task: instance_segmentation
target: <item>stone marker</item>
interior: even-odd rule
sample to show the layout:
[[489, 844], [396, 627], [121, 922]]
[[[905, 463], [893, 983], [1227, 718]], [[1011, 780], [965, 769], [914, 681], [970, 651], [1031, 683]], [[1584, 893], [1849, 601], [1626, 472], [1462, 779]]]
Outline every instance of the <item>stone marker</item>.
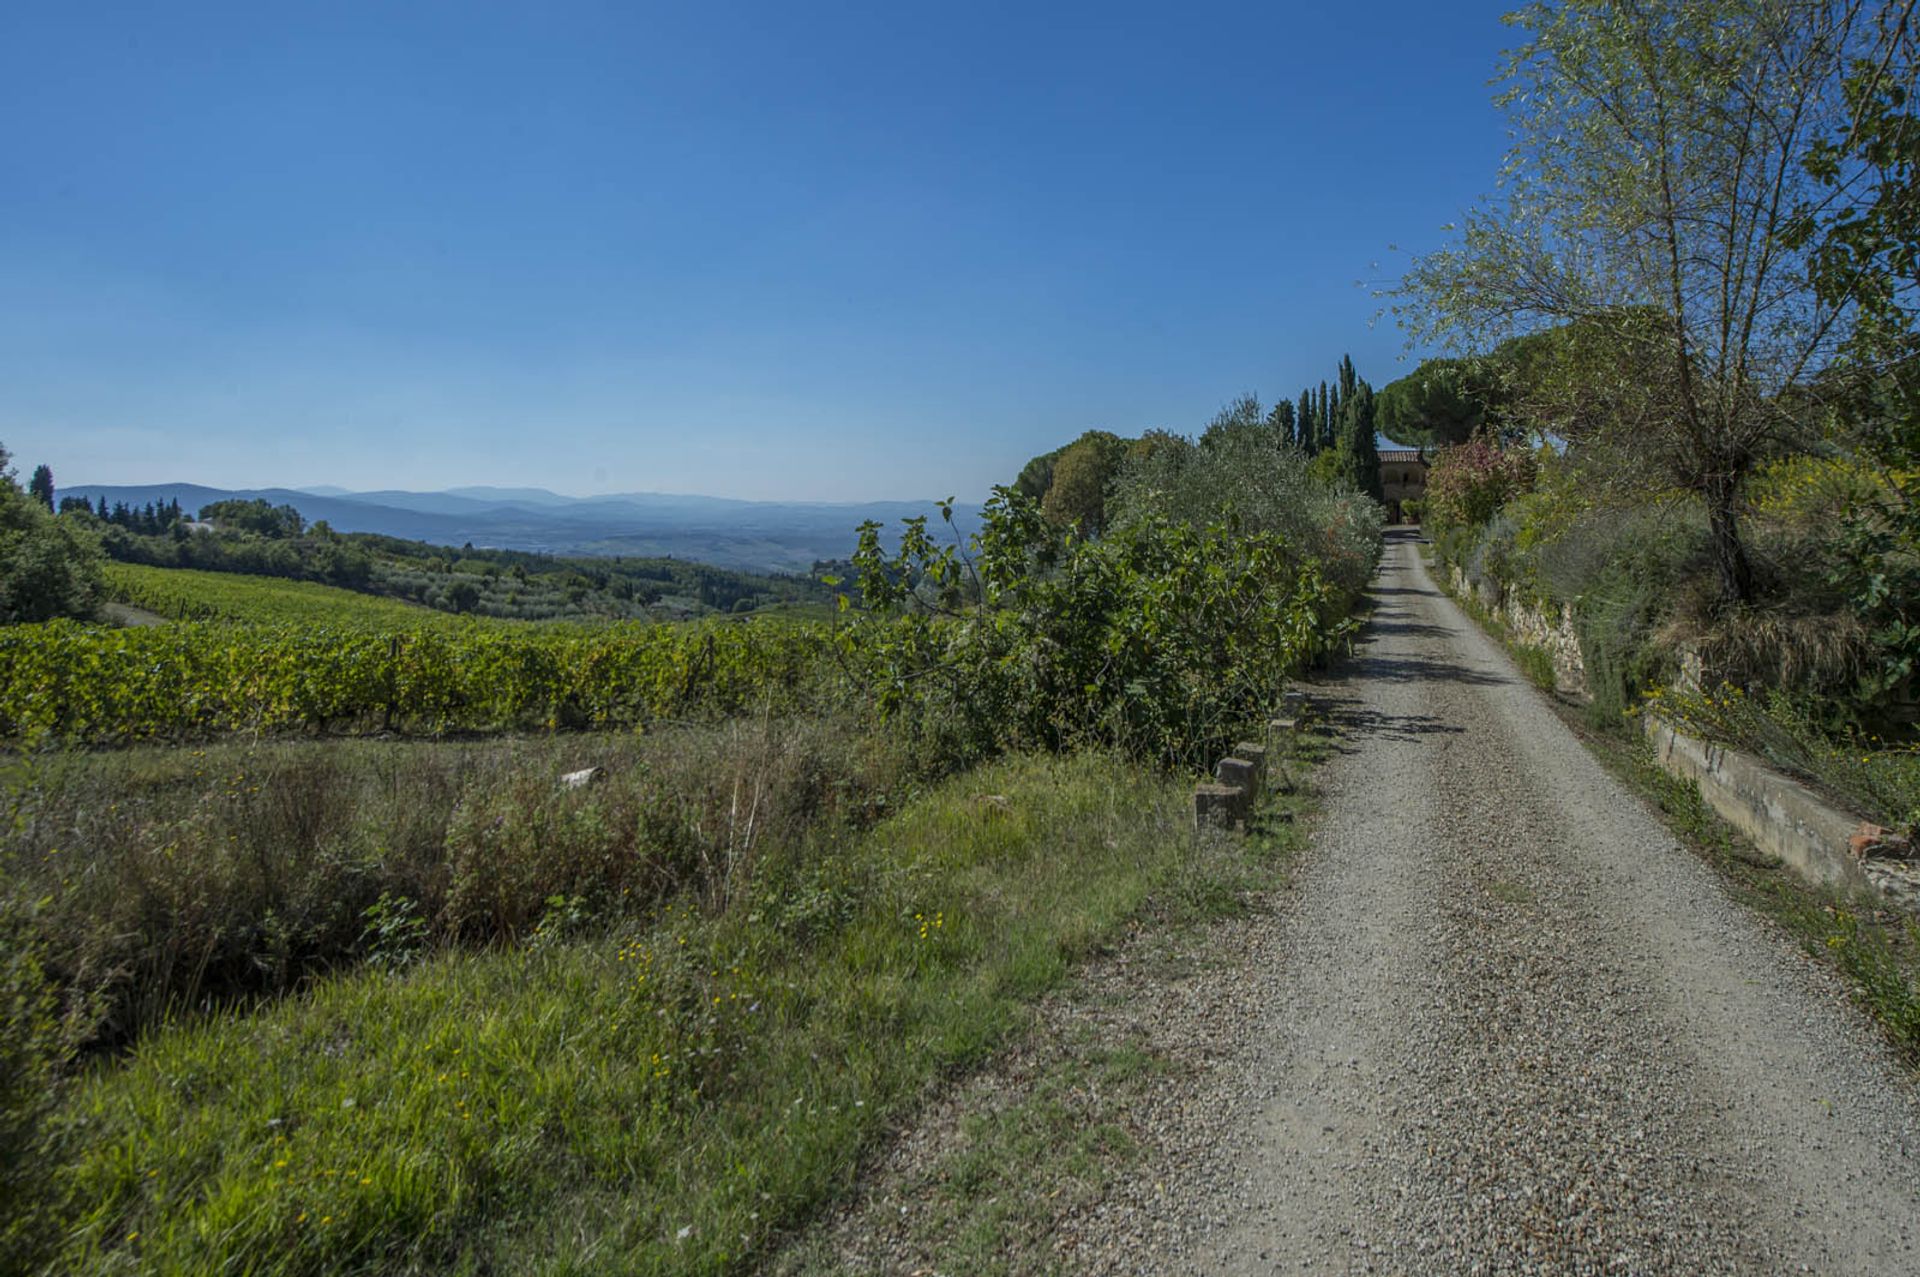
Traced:
[[1245, 822], [1247, 797], [1246, 791], [1232, 785], [1203, 783], [1196, 786], [1194, 797], [1194, 817], [1196, 829], [1211, 827], [1228, 829]]
[[1253, 774], [1251, 792], [1256, 795], [1264, 791], [1267, 773], [1268, 748], [1264, 745], [1245, 741], [1234, 744], [1232, 751], [1233, 757], [1245, 760], [1253, 764]]
[[591, 767], [565, 774], [560, 779], [560, 784], [563, 789], [577, 789], [586, 787], [604, 779], [604, 769], [597, 767]]
[[1254, 763], [1246, 759], [1230, 756], [1220, 759], [1215, 768], [1215, 778], [1221, 784], [1234, 786], [1242, 790], [1250, 800], [1257, 792], [1257, 782]]

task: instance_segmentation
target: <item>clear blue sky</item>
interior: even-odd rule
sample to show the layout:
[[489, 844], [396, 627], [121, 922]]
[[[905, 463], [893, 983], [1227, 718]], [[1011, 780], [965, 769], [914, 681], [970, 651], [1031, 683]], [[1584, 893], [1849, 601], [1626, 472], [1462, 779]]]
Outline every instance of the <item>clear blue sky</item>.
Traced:
[[61, 483], [195, 481], [225, 486], [535, 484], [575, 493], [646, 490], [829, 500], [955, 495], [978, 500], [1030, 456], [1091, 428], [1193, 430], [1237, 393], [1292, 394], [1348, 353], [1377, 386], [1404, 372], [1401, 338], [1360, 283], [1397, 275], [1400, 249], [1429, 249], [1464, 206], [1490, 188], [1506, 136], [1485, 84], [1510, 36], [1492, 3], [1040, 4], [92, 4], [15, 0], [0, 17], [0, 433], [22, 467], [48, 461]]

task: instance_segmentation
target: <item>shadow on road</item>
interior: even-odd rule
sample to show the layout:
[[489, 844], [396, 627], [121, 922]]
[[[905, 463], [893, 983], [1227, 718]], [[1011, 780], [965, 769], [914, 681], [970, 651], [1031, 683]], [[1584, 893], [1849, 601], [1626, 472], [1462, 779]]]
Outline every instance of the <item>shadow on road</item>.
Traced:
[[1398, 634], [1440, 638], [1451, 637], [1454, 632], [1444, 627], [1424, 622], [1405, 620], [1383, 620], [1376, 617], [1367, 627], [1366, 634]]
[[1416, 743], [1426, 737], [1462, 734], [1467, 729], [1430, 715], [1401, 715], [1384, 713], [1355, 697], [1339, 696], [1321, 701], [1321, 707], [1328, 723], [1337, 730], [1331, 748], [1340, 753], [1358, 752], [1349, 742], [1364, 737], [1410, 743]]

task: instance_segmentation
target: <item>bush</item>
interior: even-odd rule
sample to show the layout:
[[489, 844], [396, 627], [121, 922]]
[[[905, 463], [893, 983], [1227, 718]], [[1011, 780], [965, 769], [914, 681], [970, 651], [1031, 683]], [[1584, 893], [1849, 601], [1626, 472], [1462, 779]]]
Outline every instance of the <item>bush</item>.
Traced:
[[8, 454], [0, 447], [0, 622], [33, 622], [65, 617], [86, 619], [95, 616], [104, 589], [101, 572], [103, 554], [77, 514], [58, 516], [19, 488], [7, 466]]
[[1501, 448], [1481, 437], [1467, 443], [1444, 449], [1437, 455], [1428, 475], [1425, 499], [1428, 519], [1440, 529], [1476, 528], [1488, 521], [1508, 500], [1532, 488], [1537, 470], [1537, 460], [1525, 450]]
[[1284, 539], [1294, 563], [1314, 559], [1327, 579], [1351, 598], [1363, 592], [1379, 562], [1384, 521], [1383, 507], [1356, 491], [1324, 480], [1314, 472], [1314, 461], [1292, 447], [1277, 447], [1256, 431], [1213, 432], [1204, 448], [1183, 440], [1167, 441], [1134, 461], [1120, 477], [1109, 503], [1111, 523], [1117, 527], [1158, 517], [1197, 531], [1231, 520], [1243, 534], [1275, 534]]
[[[1251, 723], [1264, 721], [1288, 680], [1350, 632], [1350, 597], [1327, 579], [1316, 561], [1273, 532], [1248, 533], [1220, 523], [1200, 531], [1161, 517], [1136, 517], [1096, 542], [1056, 531], [1029, 500], [1003, 487], [987, 505], [979, 559], [966, 573], [952, 548], [936, 550], [921, 529], [910, 529], [896, 558], [881, 552], [877, 525], [866, 526], [855, 561], [870, 616], [838, 633], [842, 654], [882, 716], [971, 758], [1006, 749], [1108, 748], [1173, 765], [1206, 766]], [[982, 607], [962, 607], [969, 583], [982, 596]]]

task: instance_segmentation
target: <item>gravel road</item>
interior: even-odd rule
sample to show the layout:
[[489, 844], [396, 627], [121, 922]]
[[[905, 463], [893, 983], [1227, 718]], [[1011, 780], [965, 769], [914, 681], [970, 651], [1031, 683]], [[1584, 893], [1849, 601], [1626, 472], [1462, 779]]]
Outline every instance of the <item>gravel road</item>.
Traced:
[[[1326, 810], [1289, 905], [1264, 919], [1215, 988], [1182, 1004], [1183, 1032], [1207, 1035], [1204, 1067], [1141, 1116], [1142, 1138], [1155, 1152], [1132, 1177], [1065, 1222], [1059, 1258], [1070, 1271], [1146, 1273], [1920, 1273], [1920, 1105], [1913, 1086], [1833, 977], [1728, 898], [1712, 874], [1596, 763], [1504, 656], [1432, 584], [1409, 538], [1390, 540], [1369, 636], [1347, 676], [1322, 692], [1347, 739], [1323, 774]], [[1206, 1024], [1230, 1022], [1230, 1043]]]

